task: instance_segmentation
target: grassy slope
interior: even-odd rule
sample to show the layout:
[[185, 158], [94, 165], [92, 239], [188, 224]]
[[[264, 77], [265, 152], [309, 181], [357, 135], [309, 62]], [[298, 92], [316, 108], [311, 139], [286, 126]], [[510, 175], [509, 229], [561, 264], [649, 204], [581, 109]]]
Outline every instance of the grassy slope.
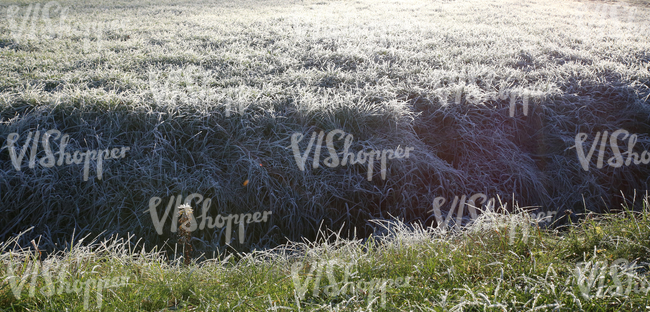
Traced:
[[[184, 266], [178, 261], [169, 262], [161, 253], [139, 251], [141, 246], [130, 240], [116, 239], [83, 247], [80, 241], [72, 250], [44, 260], [54, 277], [62, 271], [68, 281], [104, 277], [129, 277], [129, 286], [103, 291], [102, 311], [165, 311], [181, 309], [187, 311], [265, 311], [271, 309], [301, 311], [554, 311], [645, 311], [649, 303], [650, 280], [647, 275], [650, 252], [650, 210], [642, 213], [627, 212], [615, 215], [599, 216], [591, 215], [586, 222], [571, 226], [560, 232], [540, 229], [523, 214], [503, 215], [492, 213], [483, 215], [475, 225], [460, 232], [443, 232], [436, 230], [409, 229], [398, 225], [391, 236], [369, 241], [337, 239], [336, 235], [328, 235], [329, 243], [320, 239], [315, 243], [293, 243], [270, 250], [239, 254]], [[380, 309], [381, 295], [364, 292], [327, 297], [322, 290], [332, 281], [324, 272], [319, 285], [319, 295], [314, 295], [312, 282], [303, 300], [296, 300], [291, 268], [298, 263], [304, 264], [296, 276], [303, 282], [308, 277], [309, 265], [317, 261], [331, 261], [350, 265], [350, 282], [368, 281], [374, 278], [392, 279], [410, 277], [409, 286], [386, 288], [385, 309]], [[82, 311], [84, 296], [72, 294], [28, 297], [29, 280], [18, 301], [6, 283], [0, 290], [0, 305], [7, 311], [62, 311], [65, 307], [70, 311]], [[581, 290], [576, 277], [579, 262], [604, 262], [609, 265], [621, 258], [628, 262], [636, 262], [638, 268], [628, 271], [629, 277], [609, 274], [611, 266], [601, 271], [603, 279], [588, 291]], [[1, 254], [0, 276], [7, 276], [7, 265], [25, 264], [39, 261], [33, 252], [17, 250]], [[340, 288], [344, 275], [343, 265], [335, 265], [332, 273]], [[616, 281], [611, 276], [617, 276], [622, 283], [622, 294], [631, 289], [628, 295], [615, 295]], [[88, 305], [93, 309], [97, 305], [93, 288]], [[35, 285], [37, 291], [45, 286], [40, 276]], [[628, 288], [628, 278], [632, 278], [640, 286]], [[599, 277], [599, 273], [587, 270], [583, 274]], [[24, 270], [15, 274], [26, 277]], [[3, 248], [14, 244], [8, 241]]]
[[[42, 233], [41, 249], [65, 245], [75, 225], [77, 235], [130, 232], [160, 245], [169, 235], [157, 236], [146, 211], [149, 198], [197, 192], [213, 198], [218, 213], [274, 210], [271, 223], [247, 230], [246, 246], [272, 246], [288, 238], [313, 237], [321, 220], [334, 229], [344, 223], [358, 226], [361, 235], [368, 234], [367, 219], [392, 215], [431, 224], [431, 201], [437, 196], [451, 197], [480, 192], [548, 210], [582, 209], [584, 203], [595, 212], [618, 206], [620, 189], [630, 199], [633, 189], [647, 190], [648, 165], [581, 171], [572, 145], [576, 134], [623, 128], [641, 135], [638, 145], [648, 147], [649, 134], [647, 9], [639, 7], [634, 20], [617, 22], [598, 16], [598, 10], [575, 2], [517, 1], [458, 1], [436, 2], [392, 1], [270, 2], [149, 2], [102, 4], [69, 2], [69, 29], [56, 30], [56, 39], [15, 41], [7, 24], [0, 24], [0, 137], [37, 129], [58, 129], [72, 136], [71, 149], [131, 146], [129, 157], [106, 165], [103, 181], [81, 181], [81, 166], [14, 170], [5, 148], [0, 152], [0, 206], [5, 217], [0, 222], [5, 239], [34, 224], [36, 230], [21, 237], [23, 245]], [[291, 133], [338, 129], [354, 134], [354, 149], [412, 146], [416, 149], [409, 160], [389, 161], [388, 178], [366, 181], [366, 166], [298, 170], [289, 146]], [[508, 100], [467, 102], [494, 92], [516, 89], [537, 90], [529, 116], [508, 117]], [[195, 249], [208, 251], [222, 247], [224, 232], [204, 231], [195, 233]], [[180, 96], [174, 101], [156, 102], [150, 77], [160, 77], [152, 82]], [[208, 86], [214, 97], [193, 102], [188, 85]], [[83, 29], [98, 21], [111, 22], [98, 41], [93, 31], [86, 37]], [[226, 117], [227, 103], [245, 106], [244, 114]], [[454, 105], [455, 93], [461, 89], [461, 105]]]

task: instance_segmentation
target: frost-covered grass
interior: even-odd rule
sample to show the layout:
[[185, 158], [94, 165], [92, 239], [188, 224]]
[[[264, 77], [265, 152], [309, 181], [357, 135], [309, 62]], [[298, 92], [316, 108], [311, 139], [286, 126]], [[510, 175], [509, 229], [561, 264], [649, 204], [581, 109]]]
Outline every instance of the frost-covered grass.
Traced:
[[[181, 258], [172, 261], [160, 252], [148, 251], [131, 239], [114, 238], [100, 243], [71, 242], [72, 248], [42, 259], [32, 248], [18, 249], [14, 239], [2, 244], [0, 275], [3, 279], [0, 295], [0, 305], [4, 311], [80, 311], [84, 304], [84, 292], [46, 296], [38, 292], [47, 286], [43, 275], [35, 278], [33, 298], [28, 295], [32, 276], [24, 272], [40, 262], [52, 276], [63, 276], [65, 281], [128, 277], [128, 285], [110, 288], [102, 293], [102, 311], [155, 311], [180, 309], [190, 311], [259, 311], [276, 310], [299, 311], [565, 311], [643, 311], [649, 305], [650, 213], [646, 197], [643, 212], [628, 211], [613, 215], [589, 215], [585, 221], [556, 230], [543, 230], [523, 212], [509, 214], [485, 213], [472, 225], [461, 230], [444, 230], [407, 225], [397, 221], [389, 222], [377, 221], [390, 229], [380, 236], [367, 239], [343, 239], [337, 233], [323, 232], [316, 241], [292, 242], [270, 250], [231, 254], [185, 265]], [[367, 281], [407, 280], [407, 284], [401, 283], [371, 292]], [[12, 292], [11, 281], [16, 282], [21, 278], [27, 280], [18, 300]], [[96, 289], [91, 286], [87, 303], [89, 309], [97, 309]], [[349, 288], [341, 294], [337, 292], [346, 284]], [[9, 265], [15, 270], [13, 275], [8, 273]]]
[[[519, 0], [397, 1], [194, 1], [59, 1], [68, 11], [63, 21], [52, 6], [49, 23], [37, 18], [23, 23], [25, 13], [36, 2], [2, 1], [0, 6], [0, 141], [3, 148], [10, 133], [20, 133], [20, 147], [30, 131], [56, 129], [70, 136], [69, 151], [130, 146], [126, 157], [105, 162], [101, 181], [92, 176], [83, 182], [82, 165], [28, 168], [29, 152], [20, 172], [15, 169], [6, 148], [0, 149], [0, 237], [6, 240], [33, 225], [35, 229], [19, 238], [22, 246], [41, 234], [40, 249], [51, 251], [65, 245], [71, 235], [134, 234], [150, 245], [176, 242], [166, 223], [164, 235], [157, 235], [148, 208], [150, 198], [198, 193], [213, 200], [211, 215], [274, 211], [268, 222], [246, 228], [245, 244], [232, 243], [237, 250], [261, 249], [304, 237], [314, 239], [320, 224], [335, 230], [345, 223], [344, 236], [356, 225], [359, 238], [373, 232], [367, 220], [392, 216], [432, 225], [431, 203], [438, 195], [446, 198], [479, 193], [547, 211], [603, 212], [629, 202], [635, 190], [646, 191], [650, 165], [582, 170], [573, 146], [577, 132], [587, 133], [591, 140], [597, 131], [624, 129], [639, 136], [636, 151], [648, 149], [650, 142], [648, 7], [621, 3]], [[353, 151], [413, 146], [410, 158], [388, 161], [386, 179], [382, 180], [377, 166], [371, 182], [364, 164], [299, 170], [290, 146], [292, 133], [328, 132], [338, 128], [354, 136]], [[224, 230], [210, 229], [193, 232], [193, 249], [198, 252], [224, 251]], [[528, 115], [523, 115], [522, 100], [527, 93], [530, 101]], [[510, 117], [510, 101], [515, 95], [516, 113]], [[36, 158], [46, 156], [41, 147]]]

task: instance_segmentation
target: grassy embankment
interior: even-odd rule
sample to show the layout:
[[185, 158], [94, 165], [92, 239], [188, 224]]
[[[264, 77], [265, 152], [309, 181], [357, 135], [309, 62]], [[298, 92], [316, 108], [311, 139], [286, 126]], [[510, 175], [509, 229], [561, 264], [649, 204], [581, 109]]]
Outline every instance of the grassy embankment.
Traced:
[[[128, 277], [128, 285], [103, 291], [101, 299], [102, 311], [154, 311], [182, 309], [188, 311], [258, 311], [276, 310], [333, 311], [568, 311], [645, 311], [649, 305], [650, 209], [642, 213], [626, 212], [616, 215], [589, 215], [584, 222], [559, 230], [543, 230], [524, 213], [508, 215], [489, 213], [482, 215], [475, 224], [460, 231], [445, 231], [392, 225], [390, 235], [365, 241], [338, 239], [336, 234], [325, 235], [316, 242], [293, 243], [265, 251], [237, 254], [185, 266], [180, 260], [169, 262], [161, 252], [146, 252], [131, 240], [116, 239], [86, 247], [80, 242], [70, 242], [75, 246], [59, 255], [41, 259], [51, 276], [64, 276], [53, 280], [58, 291], [60, 280], [69, 282], [103, 278]], [[35, 297], [29, 297], [31, 277], [24, 272], [40, 261], [36, 252], [15, 250], [1, 255], [0, 276], [7, 277], [9, 265], [14, 269], [14, 275], [25, 280], [20, 300], [16, 299], [8, 282], [0, 290], [0, 305], [3, 311], [80, 311], [84, 306], [84, 292], [46, 296], [38, 292], [46, 289], [44, 277], [38, 277], [34, 285]], [[409, 278], [408, 284], [395, 287], [368, 286], [362, 282]], [[97, 308], [97, 289], [90, 286], [85, 305], [91, 309]], [[329, 266], [312, 270], [315, 263], [329, 262]], [[304, 297], [299, 297], [301, 286], [306, 287]], [[347, 282], [346, 292], [338, 293]], [[14, 247], [11, 241], [1, 247]]]
[[[71, 235], [134, 233], [152, 247], [171, 237], [167, 220], [164, 235], [157, 235], [147, 210], [151, 197], [162, 197], [165, 204], [171, 195], [198, 193], [213, 198], [212, 214], [273, 210], [271, 221], [247, 229], [243, 249], [270, 246], [303, 236], [314, 238], [321, 221], [334, 230], [342, 224], [358, 226], [360, 237], [370, 232], [366, 220], [391, 215], [432, 224], [431, 204], [436, 195], [451, 198], [480, 192], [548, 210], [605, 211], [623, 201], [618, 190], [629, 200], [634, 189], [646, 190], [650, 165], [582, 169], [572, 147], [576, 133], [585, 132], [592, 139], [597, 131], [624, 129], [640, 135], [636, 152], [650, 145], [647, 9], [639, 6], [635, 14], [615, 17], [576, 2], [515, 1], [383, 2], [345, 1], [317, 2], [148, 2], [100, 4], [60, 1], [71, 8], [61, 29], [54, 14], [52, 38], [45, 35], [43, 20], [35, 20], [35, 39], [15, 35], [29, 2], [3, 2], [3, 15], [10, 4], [20, 7], [16, 29], [4, 21], [0, 26], [0, 133], [4, 147], [9, 133], [21, 134], [20, 147], [29, 131], [57, 129], [71, 137], [69, 151], [129, 146], [127, 157], [106, 162], [102, 179], [82, 180], [82, 165], [27, 168], [28, 152], [20, 172], [14, 168], [7, 149], [0, 150], [0, 234], [4, 241], [33, 225], [36, 229], [20, 237], [22, 247], [41, 234], [39, 249], [65, 248]], [[367, 165], [299, 170], [289, 145], [294, 131], [309, 138], [312, 131], [341, 129], [354, 135], [353, 151], [410, 146], [416, 148], [409, 159], [389, 161], [385, 181], [376, 169], [372, 181], [366, 181]], [[196, 252], [223, 250], [225, 231], [195, 231], [193, 245]], [[234, 274], [227, 287], [243, 294], [251, 290], [247, 276]], [[517, 262], [493, 250], [480, 255], [505, 258], [503, 264], [528, 263], [530, 258]], [[509, 116], [510, 99], [499, 94], [517, 94], [517, 114]], [[520, 98], [530, 91], [530, 111], [524, 117]], [[463, 257], [464, 268], [473, 273], [480, 263]], [[161, 286], [178, 272], [172, 270], [160, 272]], [[264, 285], [250, 296], [274, 293]], [[267, 267], [249, 267], [248, 277]], [[452, 251], [464, 245], [442, 244]], [[432, 259], [431, 269], [443, 260]], [[402, 274], [420, 274], [409, 269]], [[612, 156], [608, 147], [604, 160]], [[45, 156], [41, 148], [36, 158]]]

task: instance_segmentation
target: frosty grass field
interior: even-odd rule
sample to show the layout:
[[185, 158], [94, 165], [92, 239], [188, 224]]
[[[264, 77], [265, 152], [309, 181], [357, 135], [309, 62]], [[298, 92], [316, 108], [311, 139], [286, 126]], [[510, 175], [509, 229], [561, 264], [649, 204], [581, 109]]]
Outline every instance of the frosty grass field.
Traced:
[[650, 210], [647, 191], [650, 174], [650, 74], [649, 5], [647, 1], [438, 0], [212, 1], [0, 1], [0, 311], [270, 311], [645, 311], [650, 309]]

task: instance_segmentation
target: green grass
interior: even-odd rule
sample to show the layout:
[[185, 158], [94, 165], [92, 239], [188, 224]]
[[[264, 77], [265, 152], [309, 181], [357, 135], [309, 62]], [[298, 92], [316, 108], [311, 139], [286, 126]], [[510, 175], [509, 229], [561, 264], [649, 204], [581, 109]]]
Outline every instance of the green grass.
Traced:
[[[16, 38], [6, 16], [9, 5], [19, 6], [18, 24], [31, 1], [2, 1], [0, 32], [0, 240], [7, 241], [33, 225], [34, 229], [17, 238], [22, 247], [41, 236], [38, 248], [47, 252], [72, 248], [69, 237], [131, 235], [170, 254], [177, 237], [170, 233], [168, 220], [163, 236], [157, 234], [147, 210], [150, 198], [197, 193], [213, 199], [212, 215], [273, 210], [271, 221], [246, 228], [245, 244], [226, 245], [224, 232], [215, 229], [193, 232], [194, 255], [266, 249], [305, 237], [314, 240], [321, 224], [328, 229], [342, 228], [342, 237], [366, 237], [375, 230], [368, 220], [396, 216], [409, 223], [433, 224], [432, 199], [481, 193], [523, 206], [540, 206], [543, 211], [618, 212], [622, 203], [639, 212], [641, 203], [631, 204], [635, 193], [647, 191], [650, 165], [582, 170], [573, 148], [575, 134], [622, 129], [639, 134], [637, 152], [650, 147], [650, 80], [648, 28], [649, 9], [646, 5], [624, 4], [635, 15], [615, 17], [602, 12], [600, 2], [491, 0], [425, 1], [142, 1], [131, 2], [59, 1], [70, 9], [62, 28], [53, 13], [52, 38], [44, 38], [45, 21], [35, 20], [36, 39]], [[14, 170], [5, 143], [9, 133], [20, 133], [22, 142], [29, 131], [57, 129], [71, 136], [70, 151], [130, 146], [127, 158], [106, 162], [101, 180], [82, 181], [81, 165]], [[299, 170], [289, 147], [292, 134], [336, 129], [355, 135], [352, 150], [393, 148], [399, 145], [415, 147], [411, 158], [389, 161], [386, 180], [381, 179], [376, 166], [373, 181], [366, 181], [366, 165]], [[519, 97], [515, 116], [509, 117], [509, 99], [494, 96], [506, 92], [531, 92], [530, 112], [524, 117]]]
[[[525, 213], [509, 214], [485, 213], [473, 225], [462, 230], [444, 231], [392, 222], [386, 234], [366, 240], [348, 240], [340, 238], [337, 233], [322, 234], [316, 242], [290, 243], [270, 250], [231, 254], [184, 266], [180, 259], [171, 261], [160, 252], [148, 251], [130, 239], [114, 239], [85, 246], [77, 241], [71, 249], [41, 261], [51, 264], [53, 275], [63, 270], [70, 278], [129, 277], [129, 286], [112, 289], [103, 293], [102, 311], [155, 311], [179, 309], [185, 311], [264, 311], [268, 310], [315, 311], [558, 311], [645, 311], [650, 304], [646, 289], [650, 290], [647, 259], [650, 254], [650, 212], [647, 208], [641, 212], [628, 211], [613, 215], [589, 215], [588, 221], [568, 226], [561, 230], [545, 230], [532, 223]], [[616, 287], [616, 281], [607, 273], [603, 273], [603, 282], [595, 285], [583, 295], [576, 276], [579, 263], [603, 261], [609, 264], [621, 258], [638, 266], [627, 273], [642, 285], [642, 292], [630, 291], [629, 295], [616, 295], [611, 292], [598, 295], [598, 291]], [[4, 311], [78, 311], [83, 309], [83, 298], [74, 294], [28, 297], [27, 284], [20, 299], [16, 299], [6, 282], [0, 290], [0, 304]], [[327, 297], [322, 290], [334, 279], [341, 287], [346, 264], [350, 273], [349, 282], [369, 281], [374, 278], [393, 279], [411, 277], [407, 286], [386, 288], [385, 309], [381, 307], [380, 293], [359, 292]], [[332, 280], [323, 272], [318, 296], [313, 294], [313, 280], [301, 301], [295, 294], [294, 273], [303, 282], [308, 276], [310, 266], [318, 261], [337, 261], [342, 265], [333, 265]], [[16, 249], [1, 254], [0, 276], [6, 276], [9, 262], [14, 267], [40, 261], [36, 253], [27, 250]], [[45, 286], [40, 276], [35, 285], [37, 290]], [[90, 309], [96, 309], [95, 296], [89, 300]], [[292, 271], [292, 267], [302, 262], [302, 270]], [[12, 246], [15, 240], [3, 244], [3, 249]], [[627, 279], [620, 278], [625, 293]], [[528, 225], [528, 237], [522, 233]]]

